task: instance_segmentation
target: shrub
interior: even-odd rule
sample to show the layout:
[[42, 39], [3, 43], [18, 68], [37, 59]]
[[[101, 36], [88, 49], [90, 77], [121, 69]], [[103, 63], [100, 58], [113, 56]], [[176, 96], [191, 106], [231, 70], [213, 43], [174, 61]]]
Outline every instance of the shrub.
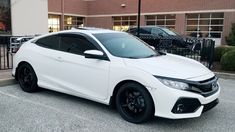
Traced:
[[228, 45], [235, 46], [235, 23], [233, 23], [232, 26], [231, 32], [227, 38], [226, 36], [226, 41]]
[[235, 50], [235, 46], [219, 46], [221, 47], [217, 47], [215, 48], [214, 57], [214, 61], [220, 61], [222, 56], [227, 52], [233, 50]]
[[232, 51], [229, 51], [222, 56], [221, 61], [221, 67], [223, 70], [234, 71], [235, 71], [235, 50], [230, 50]]

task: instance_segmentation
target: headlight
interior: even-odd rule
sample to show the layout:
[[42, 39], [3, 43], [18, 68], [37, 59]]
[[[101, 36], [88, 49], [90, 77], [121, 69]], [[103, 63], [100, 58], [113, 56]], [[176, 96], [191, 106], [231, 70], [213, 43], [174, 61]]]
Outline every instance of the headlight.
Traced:
[[188, 90], [190, 88], [188, 84], [186, 83], [175, 81], [166, 79], [158, 78], [159, 81], [165, 85], [169, 87], [181, 90]]

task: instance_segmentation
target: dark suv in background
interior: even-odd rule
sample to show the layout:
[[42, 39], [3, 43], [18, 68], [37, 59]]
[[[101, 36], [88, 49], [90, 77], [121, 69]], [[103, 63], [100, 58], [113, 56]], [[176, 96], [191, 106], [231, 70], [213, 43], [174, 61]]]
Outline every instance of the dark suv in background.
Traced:
[[[188, 49], [194, 50], [195, 47], [197, 43], [194, 42], [196, 41], [192, 38], [180, 35], [177, 33], [167, 28], [156, 26], [141, 26], [140, 28], [139, 35], [141, 36], [138, 36], [141, 39], [152, 46], [156, 47], [155, 48], [164, 43], [165, 46], [172, 47], [172, 46], [175, 47], [190, 48]], [[137, 31], [137, 27], [132, 27], [127, 30], [127, 32], [136, 36], [137, 36]], [[196, 46], [199, 48], [201, 47]]]

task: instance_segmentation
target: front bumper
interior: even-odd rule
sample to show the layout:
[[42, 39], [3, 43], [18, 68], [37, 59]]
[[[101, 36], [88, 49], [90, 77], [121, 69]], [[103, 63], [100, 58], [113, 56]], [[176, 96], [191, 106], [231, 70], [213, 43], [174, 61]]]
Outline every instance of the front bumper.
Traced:
[[[212, 108], [219, 103], [218, 102], [217, 100], [219, 96], [220, 92], [220, 86], [218, 83], [218, 89], [216, 92], [209, 96], [205, 96], [189, 91], [178, 90], [176, 89], [170, 88], [162, 84], [160, 88], [148, 88], [152, 90], [150, 90], [150, 94], [152, 95], [155, 107], [155, 116], [157, 116], [172, 119], [179, 119], [188, 118], [199, 117], [202, 113], [203, 112]], [[178, 113], [174, 111], [174, 108], [177, 109], [177, 101], [179, 102], [180, 99], [191, 99], [195, 100], [191, 102], [187, 102], [189, 106], [182, 106], [187, 108], [187, 110], [182, 112], [178, 112]]]
[[203, 113], [204, 112], [205, 112], [211, 109], [216, 106], [219, 102], [219, 101], [218, 97], [217, 99], [209, 103], [204, 105]]

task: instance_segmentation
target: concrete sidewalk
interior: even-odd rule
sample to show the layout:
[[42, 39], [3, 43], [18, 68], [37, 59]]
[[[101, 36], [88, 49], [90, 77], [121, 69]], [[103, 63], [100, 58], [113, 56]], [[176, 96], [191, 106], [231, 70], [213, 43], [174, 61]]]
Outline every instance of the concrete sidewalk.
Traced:
[[[12, 70], [0, 70], [0, 87], [3, 86], [9, 85], [17, 83], [16, 81], [12, 76]], [[235, 80], [235, 74], [229, 73], [217, 72], [213, 72], [220, 78], [227, 79], [231, 79]]]
[[12, 72], [11, 74], [12, 70], [0, 70], [0, 86], [4, 86], [9, 85], [17, 83], [16, 82], [12, 76]]

